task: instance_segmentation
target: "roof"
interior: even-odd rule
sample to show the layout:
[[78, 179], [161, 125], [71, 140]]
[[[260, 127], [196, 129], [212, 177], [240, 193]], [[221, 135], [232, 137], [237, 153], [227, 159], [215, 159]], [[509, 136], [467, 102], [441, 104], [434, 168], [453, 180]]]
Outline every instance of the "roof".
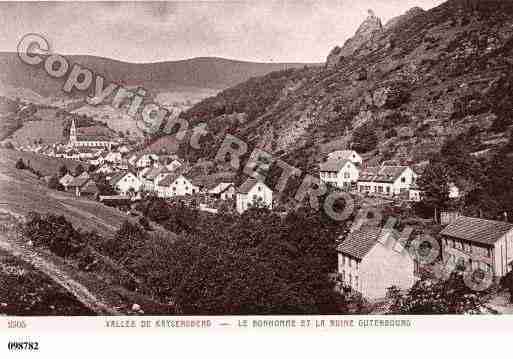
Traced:
[[343, 243], [338, 246], [337, 251], [358, 259], [363, 259], [367, 255], [377, 242], [380, 234], [381, 230], [380, 228], [365, 228], [363, 229], [357, 230], [349, 234]]
[[99, 191], [97, 186], [95, 182], [93, 180], [89, 180], [82, 188], [81, 191], [85, 193], [95, 193]]
[[157, 168], [153, 168], [148, 172], [144, 174], [144, 177], [148, 179], [149, 180], [153, 180], [158, 176], [163, 173], [167, 172], [170, 173], [165, 167], [159, 167]]
[[234, 183], [221, 182], [214, 187], [209, 190], [209, 193], [214, 194], [221, 194], [228, 190], [230, 187], [234, 186]]
[[77, 141], [111, 141], [113, 140], [109, 129], [105, 127], [101, 126], [91, 126], [87, 127], [77, 127]]
[[458, 218], [446, 227], [440, 234], [442, 235], [464, 240], [488, 245], [492, 245], [507, 233], [513, 229], [513, 224], [507, 222], [495, 221], [477, 218], [465, 217], [463, 216]]
[[67, 185], [70, 187], [81, 187], [85, 185], [89, 180], [89, 178], [87, 177], [80, 177], [80, 176], [75, 178]]
[[353, 154], [357, 154], [356, 151], [352, 150], [340, 150], [329, 153], [328, 157], [329, 156], [336, 156], [341, 159], [351, 159], [353, 158]]
[[320, 171], [325, 172], [338, 172], [343, 169], [346, 165], [348, 163], [352, 163], [352, 162], [348, 160], [336, 161], [332, 160], [321, 164], [320, 167]]
[[372, 181], [377, 174], [379, 170], [379, 167], [370, 167], [363, 169], [360, 173], [359, 177], [359, 181]]
[[396, 181], [402, 174], [405, 170], [409, 168], [408, 166], [382, 166], [380, 167], [370, 167], [365, 169], [360, 173], [359, 180], [361, 182], [373, 182], [392, 183]]
[[382, 166], [379, 171], [375, 179], [373, 180], [376, 182], [383, 182], [392, 183], [396, 181], [408, 167], [406, 166]]
[[259, 183], [265, 185], [263, 182], [253, 178], [249, 178], [242, 184], [241, 184], [237, 190], [237, 193], [244, 194], [246, 194], [250, 192], [253, 187]]
[[114, 186], [114, 185], [127, 175], [132, 173], [127, 171], [123, 171], [117, 173], [112, 176], [109, 182], [110, 182], [110, 184]]
[[59, 181], [61, 184], [68, 184], [75, 178], [70, 174], [68, 173], [62, 177]]

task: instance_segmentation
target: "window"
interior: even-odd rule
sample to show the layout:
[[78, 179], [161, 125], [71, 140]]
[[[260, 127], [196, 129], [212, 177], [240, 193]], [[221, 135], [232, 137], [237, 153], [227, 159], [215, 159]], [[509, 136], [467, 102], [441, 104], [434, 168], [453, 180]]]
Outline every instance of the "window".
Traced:
[[404, 177], [402, 177], [401, 180], [402, 183], [405, 183], [406, 182], [406, 178]]
[[345, 277], [345, 273], [344, 269], [341, 273], [341, 277], [343, 282], [345, 282], [346, 278]]
[[262, 192], [260, 191], [262, 191], [262, 187], [260, 185], [258, 188], [258, 191]]
[[352, 266], [352, 262], [351, 264], [352, 261], [349, 257], [348, 259], [348, 267], [351, 268]]
[[345, 265], [345, 261], [346, 263], [345, 259], [346, 259], [344, 255], [340, 256], [342, 257], [342, 265], [344, 268]]
[[357, 271], [359, 271], [359, 262], [357, 261], [355, 261], [355, 266]]
[[358, 284], [359, 286], [358, 279], [359, 279], [358, 276], [355, 276], [355, 288], [357, 289], [359, 288]]

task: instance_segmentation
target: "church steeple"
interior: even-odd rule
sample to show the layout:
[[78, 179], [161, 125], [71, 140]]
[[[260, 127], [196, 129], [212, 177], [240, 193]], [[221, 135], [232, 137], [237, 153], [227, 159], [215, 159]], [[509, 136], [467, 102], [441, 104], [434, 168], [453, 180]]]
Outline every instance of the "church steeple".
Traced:
[[71, 144], [75, 144], [77, 140], [76, 129], [76, 125], [75, 120], [73, 117], [70, 129], [69, 138], [70, 145]]

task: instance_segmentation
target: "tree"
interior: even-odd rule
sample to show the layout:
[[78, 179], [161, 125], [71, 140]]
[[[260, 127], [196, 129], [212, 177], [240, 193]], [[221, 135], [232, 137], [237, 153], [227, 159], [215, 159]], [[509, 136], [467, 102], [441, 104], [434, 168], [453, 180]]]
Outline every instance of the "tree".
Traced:
[[480, 314], [480, 308], [485, 300], [487, 291], [480, 292], [470, 289], [466, 284], [464, 278], [465, 273], [454, 271], [447, 280], [442, 280], [438, 282], [434, 282], [428, 279], [419, 281], [404, 295], [401, 295], [399, 291], [395, 288], [389, 289], [389, 296], [392, 302], [388, 314], [416, 314], [420, 315], [435, 314]]
[[355, 130], [353, 134], [353, 149], [358, 152], [365, 153], [374, 150], [376, 147], [378, 142], [378, 138], [373, 128], [368, 125], [364, 125]]
[[48, 188], [60, 191], [63, 191], [64, 189], [64, 188], [60, 182], [58, 177], [54, 175], [55, 176], [51, 176], [48, 182]]
[[430, 163], [422, 175], [418, 180], [418, 184], [422, 194], [422, 203], [436, 215], [436, 219], [439, 223], [439, 219], [440, 210], [447, 208], [450, 200], [449, 196], [450, 190], [449, 186], [450, 180], [449, 172], [446, 166], [441, 163]]
[[78, 164], [75, 169], [75, 176], [77, 176], [81, 175], [84, 171], [84, 166], [83, 168], [82, 164]]
[[64, 164], [59, 167], [59, 178], [61, 178], [67, 174], [69, 173], [69, 171], [66, 165], [65, 166]]

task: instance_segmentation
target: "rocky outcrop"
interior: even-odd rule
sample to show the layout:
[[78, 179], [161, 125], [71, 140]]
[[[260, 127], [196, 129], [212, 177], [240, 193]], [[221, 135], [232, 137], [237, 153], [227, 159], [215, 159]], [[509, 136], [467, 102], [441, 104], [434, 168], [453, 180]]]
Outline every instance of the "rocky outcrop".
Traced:
[[383, 26], [380, 18], [376, 16], [372, 10], [368, 10], [369, 15], [366, 19], [360, 26], [353, 37], [346, 41], [343, 47], [336, 46], [328, 56], [326, 64], [328, 68], [333, 67], [340, 63], [341, 59], [353, 55], [360, 47], [374, 38], [375, 36], [383, 31]]

